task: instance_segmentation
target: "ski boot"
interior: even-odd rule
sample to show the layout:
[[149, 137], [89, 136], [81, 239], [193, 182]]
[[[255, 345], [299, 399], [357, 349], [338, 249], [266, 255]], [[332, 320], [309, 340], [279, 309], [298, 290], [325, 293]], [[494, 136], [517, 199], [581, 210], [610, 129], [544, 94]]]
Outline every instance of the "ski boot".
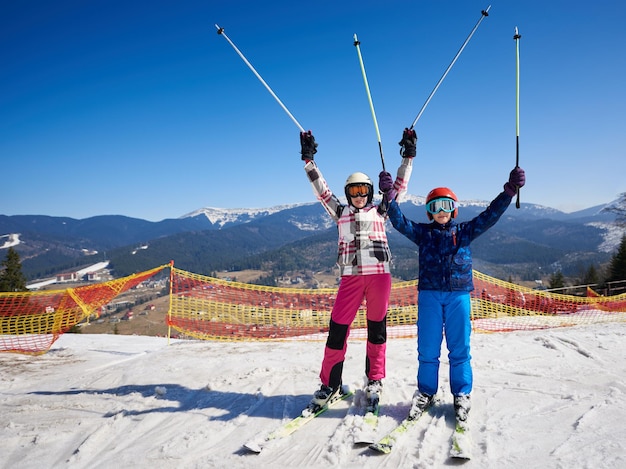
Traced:
[[414, 394], [410, 411], [408, 419], [413, 420], [421, 416], [421, 414], [425, 411], [431, 406], [434, 401], [434, 395], [430, 395], [417, 390]]
[[463, 422], [467, 420], [468, 415], [471, 408], [471, 402], [469, 394], [462, 394], [454, 396], [454, 407], [457, 421]]

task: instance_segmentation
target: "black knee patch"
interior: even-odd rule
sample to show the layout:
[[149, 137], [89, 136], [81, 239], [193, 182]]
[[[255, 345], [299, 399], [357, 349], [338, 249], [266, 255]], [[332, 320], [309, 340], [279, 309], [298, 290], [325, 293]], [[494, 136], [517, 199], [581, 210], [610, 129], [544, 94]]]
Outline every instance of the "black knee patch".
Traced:
[[373, 344], [377, 345], [386, 343], [387, 336], [386, 327], [386, 317], [381, 321], [367, 321], [368, 337], [368, 341]]
[[334, 389], [338, 387], [342, 384], [342, 379], [343, 361], [336, 364], [332, 367], [329, 379], [329, 386]]
[[326, 344], [327, 347], [334, 350], [342, 350], [346, 341], [349, 326], [339, 324], [331, 320], [330, 322], [329, 333]]

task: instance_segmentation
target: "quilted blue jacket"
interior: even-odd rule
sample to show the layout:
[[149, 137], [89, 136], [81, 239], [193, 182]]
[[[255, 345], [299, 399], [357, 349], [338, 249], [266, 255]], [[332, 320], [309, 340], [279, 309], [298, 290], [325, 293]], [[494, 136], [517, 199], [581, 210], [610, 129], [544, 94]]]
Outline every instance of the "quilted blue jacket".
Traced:
[[391, 201], [388, 211], [389, 220], [397, 230], [419, 246], [419, 273], [418, 290], [455, 291], [473, 291], [473, 286], [471, 242], [495, 224], [510, 205], [512, 197], [503, 192], [496, 197], [484, 211], [470, 221], [458, 223], [453, 220], [443, 226], [434, 221], [430, 223], [416, 223], [406, 218], [402, 213], [397, 202]]

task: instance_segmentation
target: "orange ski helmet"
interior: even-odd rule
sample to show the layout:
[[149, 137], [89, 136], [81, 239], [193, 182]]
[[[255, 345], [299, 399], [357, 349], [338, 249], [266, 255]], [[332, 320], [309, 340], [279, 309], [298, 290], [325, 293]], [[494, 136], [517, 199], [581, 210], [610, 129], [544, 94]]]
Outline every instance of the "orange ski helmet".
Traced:
[[[445, 187], [439, 187], [430, 191], [427, 195], [425, 205], [427, 206], [432, 201], [436, 199], [447, 198], [454, 200], [455, 203], [458, 203], [458, 198], [454, 192], [450, 189]], [[453, 212], [451, 212], [451, 218], [455, 218], [458, 214], [458, 207], [455, 207]], [[432, 214], [427, 210], [427, 215], [429, 220], [432, 220], [433, 218]]]

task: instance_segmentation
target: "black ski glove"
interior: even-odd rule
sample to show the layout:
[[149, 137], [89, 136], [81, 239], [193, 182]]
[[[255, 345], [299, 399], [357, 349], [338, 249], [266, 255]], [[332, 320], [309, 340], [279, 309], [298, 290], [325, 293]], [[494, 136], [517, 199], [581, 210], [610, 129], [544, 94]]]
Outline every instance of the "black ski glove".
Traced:
[[416, 147], [417, 137], [415, 131], [412, 129], [405, 128], [403, 133], [402, 140], [398, 143], [402, 147], [400, 151], [401, 156], [407, 158], [412, 158], [416, 156]]
[[315, 139], [310, 130], [307, 132], [300, 132], [301, 152], [301, 160], [314, 160], [314, 155], [317, 151], [317, 147], [318, 145], [315, 141]]

